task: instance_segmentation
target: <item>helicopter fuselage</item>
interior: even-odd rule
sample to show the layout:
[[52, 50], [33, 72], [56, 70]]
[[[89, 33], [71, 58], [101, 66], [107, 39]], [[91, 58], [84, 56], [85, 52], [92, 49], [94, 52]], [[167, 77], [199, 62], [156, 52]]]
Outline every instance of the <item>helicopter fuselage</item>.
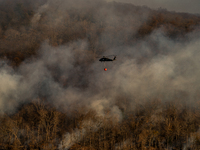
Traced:
[[116, 60], [116, 56], [112, 59], [108, 58], [104, 56], [104, 57], [98, 60], [102, 62], [103, 60], [103, 62], [108, 61], [112, 61]]
[[102, 58], [98, 60], [102, 62], [103, 60], [103, 62], [106, 61], [113, 61], [113, 59], [107, 58]]

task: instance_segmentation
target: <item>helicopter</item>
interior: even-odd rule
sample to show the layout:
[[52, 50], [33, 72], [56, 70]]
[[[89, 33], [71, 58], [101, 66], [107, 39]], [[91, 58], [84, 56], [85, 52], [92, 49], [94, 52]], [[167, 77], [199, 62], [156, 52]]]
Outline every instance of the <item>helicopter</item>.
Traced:
[[[99, 59], [99, 61], [104, 62], [104, 67], [105, 65], [106, 60], [107, 61], [112, 61], [116, 60], [116, 55], [110, 55], [115, 57], [113, 59], [109, 58], [111, 56], [103, 56], [103, 57]], [[105, 71], [107, 71], [107, 68], [105, 66], [104, 70]]]
[[112, 61], [116, 60], [116, 56], [115, 55], [113, 59], [107, 57], [110, 57], [108, 56], [104, 56], [98, 60], [102, 62], [103, 60], [103, 62], [108, 61]]

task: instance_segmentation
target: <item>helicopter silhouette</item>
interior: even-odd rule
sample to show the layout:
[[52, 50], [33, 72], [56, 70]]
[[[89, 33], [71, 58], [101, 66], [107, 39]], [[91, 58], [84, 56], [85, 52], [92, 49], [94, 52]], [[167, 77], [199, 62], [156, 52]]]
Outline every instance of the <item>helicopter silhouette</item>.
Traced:
[[[99, 59], [99, 61], [104, 62], [104, 67], [105, 65], [105, 62], [109, 61], [113, 61], [116, 60], [116, 55], [110, 55], [115, 57], [113, 59], [109, 58], [111, 56], [103, 56], [103, 57]], [[104, 70], [105, 71], [107, 71], [107, 68], [105, 67]]]
[[116, 56], [115, 55], [113, 59], [109, 58], [109, 56], [103, 56], [103, 57], [99, 59], [99, 61], [104, 62], [108, 61], [112, 61], [116, 60]]

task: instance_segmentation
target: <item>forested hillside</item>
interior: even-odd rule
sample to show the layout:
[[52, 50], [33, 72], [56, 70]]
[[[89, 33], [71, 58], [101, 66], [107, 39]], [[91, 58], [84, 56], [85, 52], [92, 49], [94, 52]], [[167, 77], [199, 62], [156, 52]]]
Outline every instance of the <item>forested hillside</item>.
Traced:
[[[196, 14], [173, 12], [163, 9], [154, 10], [144, 6], [137, 6], [126, 3], [108, 2], [101, 0], [33, 0], [0, 0], [0, 134], [0, 149], [25, 149], [29, 150], [33, 149], [108, 150], [141, 150], [146, 149], [151, 150], [180, 149], [187, 150], [191, 149], [196, 150], [200, 149], [200, 134], [199, 130], [200, 120], [200, 94], [200, 65], [200, 15]], [[103, 64], [97, 60], [104, 55], [117, 55], [117, 60]], [[109, 71], [102, 70], [106, 66]]]
[[[47, 0], [31, 2], [33, 1], [17, 0], [18, 1], [9, 0], [7, 1], [2, 1], [0, 7], [0, 16], [1, 14], [0, 22], [1, 26], [0, 31], [1, 45], [0, 50], [1, 54], [1, 58], [5, 56], [12, 61], [12, 65], [18, 65], [27, 58], [33, 55], [35, 56], [42, 42], [48, 38], [50, 45], [55, 46], [61, 45], [80, 39], [86, 39], [89, 44], [88, 52], [100, 54], [108, 48], [113, 46], [130, 45], [147, 36], [157, 29], [162, 28], [168, 38], [177, 39], [183, 39], [187, 33], [194, 31], [199, 24], [200, 20], [199, 16], [192, 15], [185, 13], [168, 12], [166, 9], [152, 10], [146, 7], [135, 6], [131, 4], [115, 3], [108, 3], [100, 1], [91, 2], [91, 5], [86, 4], [80, 7], [73, 4], [61, 1], [55, 2], [47, 2]], [[103, 40], [101, 36], [106, 32], [106, 36]]]

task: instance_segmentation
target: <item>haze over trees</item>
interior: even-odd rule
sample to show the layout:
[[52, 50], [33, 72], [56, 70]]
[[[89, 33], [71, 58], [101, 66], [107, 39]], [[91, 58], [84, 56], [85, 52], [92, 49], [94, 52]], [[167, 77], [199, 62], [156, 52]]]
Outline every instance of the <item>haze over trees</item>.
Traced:
[[[136, 6], [132, 4], [112, 2], [107, 2], [100, 0], [88, 0], [84, 1], [78, 0], [59, 0], [55, 1], [47, 0], [0, 0], [0, 7], [0, 134], [0, 149], [85, 149], [96, 150], [161, 149], [195, 149], [200, 149], [200, 137], [199, 126], [200, 122], [199, 97], [200, 81], [199, 52], [200, 40], [199, 36], [200, 16], [194, 14], [171, 12], [164, 9], [153, 10], [145, 6]], [[107, 72], [103, 72], [103, 66], [96, 57], [113, 54], [118, 56], [116, 62], [105, 64], [109, 67]]]
[[[171, 38], [177, 39], [182, 38], [189, 32], [194, 31], [195, 27], [199, 25], [199, 16], [192, 15], [184, 13], [169, 12], [163, 9], [157, 10], [152, 10], [146, 7], [135, 6], [131, 4], [115, 3], [108, 3], [101, 1], [95, 1], [91, 6], [87, 4], [81, 8], [77, 7], [74, 3], [70, 8], [70, 2], [66, 4], [62, 1], [54, 2], [45, 3], [45, 0], [32, 2], [30, 1], [11, 1], [2, 1], [0, 7], [0, 12], [1, 16], [0, 21], [1, 27], [0, 31], [1, 43], [0, 51], [3, 58], [5, 56], [12, 61], [13, 65], [19, 65], [26, 58], [36, 54], [41, 44], [44, 40], [49, 39], [49, 43], [53, 46], [61, 45], [79, 39], [87, 39], [89, 43], [89, 51], [100, 53], [109, 46], [118, 43], [118, 45], [128, 45], [133, 44], [138, 41], [138, 38], [143, 38], [147, 36], [157, 29], [162, 27], [166, 35]], [[103, 32], [107, 32], [106, 41], [102, 41], [101, 36]], [[62, 6], [63, 2], [65, 6]], [[66, 8], [62, 8], [66, 6]]]

